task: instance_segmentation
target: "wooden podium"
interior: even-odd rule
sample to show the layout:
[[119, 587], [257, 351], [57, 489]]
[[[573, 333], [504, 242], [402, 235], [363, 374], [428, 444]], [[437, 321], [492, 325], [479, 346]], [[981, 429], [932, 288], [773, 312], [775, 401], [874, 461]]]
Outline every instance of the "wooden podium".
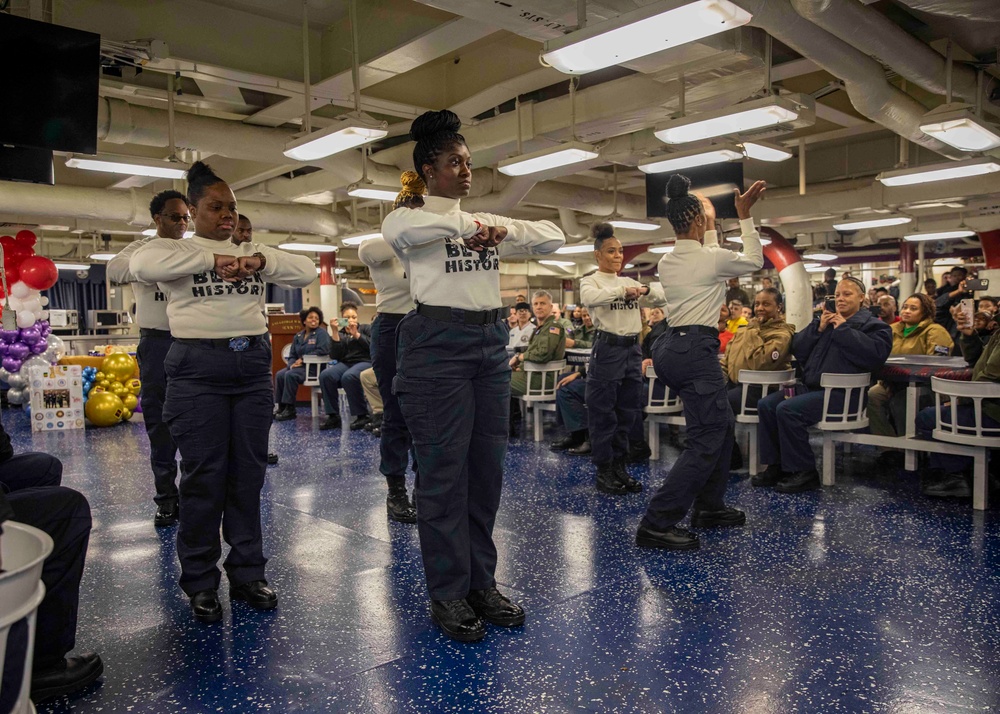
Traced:
[[[294, 336], [303, 329], [298, 314], [272, 314], [267, 316], [269, 331], [271, 335], [272, 357], [272, 376], [276, 374], [279, 370], [285, 368], [286, 364], [282, 356], [284, 348], [292, 343]], [[299, 402], [310, 402], [310, 387], [300, 386], [296, 396]]]

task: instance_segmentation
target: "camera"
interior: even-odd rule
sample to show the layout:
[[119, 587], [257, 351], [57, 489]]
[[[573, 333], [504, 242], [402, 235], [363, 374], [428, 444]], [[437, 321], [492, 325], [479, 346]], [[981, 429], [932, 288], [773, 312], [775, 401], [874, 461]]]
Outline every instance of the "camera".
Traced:
[[824, 308], [827, 312], [836, 313], [836, 305], [835, 298], [831, 296], [827, 296], [824, 304]]

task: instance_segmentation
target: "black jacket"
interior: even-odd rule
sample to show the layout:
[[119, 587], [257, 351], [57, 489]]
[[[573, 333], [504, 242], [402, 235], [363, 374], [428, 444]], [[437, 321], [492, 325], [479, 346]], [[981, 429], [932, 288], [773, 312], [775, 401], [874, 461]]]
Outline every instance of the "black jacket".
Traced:
[[344, 330], [340, 330], [340, 341], [331, 341], [330, 358], [351, 366], [363, 362], [370, 362], [370, 339], [364, 326], [359, 326], [359, 338], [353, 339]]
[[810, 387], [819, 388], [822, 374], [827, 373], [853, 374], [869, 372], [874, 376], [885, 363], [891, 352], [893, 339], [891, 327], [874, 316], [867, 310], [862, 309], [837, 328], [829, 326], [822, 332], [818, 332], [819, 318], [814, 319], [806, 328], [795, 334], [792, 341], [792, 351], [801, 369], [804, 383]]

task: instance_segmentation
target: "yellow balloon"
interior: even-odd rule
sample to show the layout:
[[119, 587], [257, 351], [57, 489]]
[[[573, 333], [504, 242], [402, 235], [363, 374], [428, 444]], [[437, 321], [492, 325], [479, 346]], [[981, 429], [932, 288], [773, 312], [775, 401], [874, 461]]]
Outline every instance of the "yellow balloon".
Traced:
[[85, 408], [86, 417], [96, 426], [101, 427], [111, 426], [120, 422], [125, 410], [121, 400], [113, 394], [106, 392], [99, 392], [95, 394], [93, 392], [87, 402]]
[[92, 395], [98, 393], [106, 392], [107, 391], [106, 387], [99, 385], [95, 385], [90, 391], [87, 395]]
[[130, 420], [133, 415], [132, 411], [127, 408], [123, 410], [122, 416], [122, 420], [125, 421]]
[[110, 388], [112, 392], [117, 390], [124, 389], [124, 384], [120, 381], [115, 380], [110, 383]]
[[112, 388], [110, 391], [121, 399], [123, 399], [128, 393], [123, 387], [118, 389]]
[[101, 369], [109, 378], [122, 382], [126, 381], [135, 374], [137, 365], [135, 359], [126, 353], [113, 353], [104, 358]]
[[98, 371], [95, 376], [95, 381], [99, 382], [104, 380], [108, 378], [107, 377], [104, 372]]
[[140, 379], [134, 378], [125, 382], [125, 386], [132, 394], [137, 395], [140, 393], [142, 385]]
[[106, 390], [110, 389], [111, 385], [111, 381], [107, 379], [104, 379], [97, 382], [98, 386], [102, 387]]
[[126, 409], [133, 412], [138, 404], [138, 399], [134, 394], [130, 394], [130, 393], [125, 395], [122, 401]]

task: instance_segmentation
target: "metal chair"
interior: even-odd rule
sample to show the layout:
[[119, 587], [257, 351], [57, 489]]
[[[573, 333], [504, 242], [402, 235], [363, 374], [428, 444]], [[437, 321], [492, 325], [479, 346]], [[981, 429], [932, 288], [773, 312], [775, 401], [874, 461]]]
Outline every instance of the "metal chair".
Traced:
[[[825, 389], [822, 417], [816, 426], [824, 432], [823, 443], [823, 485], [833, 485], [835, 481], [836, 432], [851, 431], [868, 427], [867, 406], [867, 392], [871, 382], [871, 373], [859, 374], [822, 374], [821, 385]], [[841, 390], [845, 393], [841, 410], [832, 410], [831, 405], [831, 397], [836, 390]], [[845, 449], [850, 447], [845, 442]]]
[[313, 418], [319, 415], [319, 401], [321, 397], [321, 391], [319, 379], [320, 374], [325, 366], [329, 363], [329, 357], [322, 355], [305, 355], [302, 358], [306, 373], [306, 378], [302, 385], [310, 388], [311, 414]]
[[[980, 510], [986, 509], [988, 502], [988, 489], [987, 466], [989, 449], [1000, 448], [1000, 427], [987, 427], [983, 425], [982, 399], [1000, 399], [1000, 384], [980, 381], [970, 382], [932, 377], [931, 385], [935, 398], [935, 427], [932, 433], [935, 440], [944, 442], [941, 451], [945, 453], [955, 453], [948, 448], [948, 444], [963, 445], [962, 453], [967, 453], [967, 447], [974, 447], [973, 490], [973, 508]], [[975, 416], [972, 425], [959, 425], [956, 416], [957, 408], [962, 400], [971, 400]], [[951, 405], [951, 421], [945, 421], [943, 411], [943, 397], [949, 398]]]
[[660, 438], [659, 429], [661, 424], [682, 426], [686, 424], [683, 414], [683, 404], [679, 395], [675, 393], [664, 383], [662, 396], [657, 397], [655, 385], [657, 379], [654, 367], [650, 365], [646, 369], [645, 375], [649, 381], [647, 392], [647, 405], [643, 408], [647, 418], [648, 441], [652, 459], [659, 459]]
[[[545, 363], [539, 363], [527, 361], [523, 362], [523, 368], [527, 375], [526, 393], [520, 397], [523, 411], [526, 418], [529, 409], [533, 410], [533, 422], [534, 442], [540, 442], [543, 438], [543, 421], [541, 411], [555, 412], [557, 408], [555, 401], [556, 397], [556, 387], [560, 374], [566, 369], [566, 360], [559, 360]], [[537, 380], [533, 379], [535, 374], [540, 375]], [[538, 385], [532, 385], [536, 380]]]
[[766, 397], [770, 392], [795, 381], [794, 370], [789, 369], [780, 371], [740, 370], [738, 374], [739, 381], [742, 386], [742, 395], [740, 411], [736, 416], [736, 422], [747, 425], [748, 439], [748, 450], [749, 472], [751, 476], [758, 474], [760, 470], [759, 458], [758, 429], [759, 420], [757, 402], [750, 404], [750, 388], [759, 385], [762, 389], [760, 398]]

